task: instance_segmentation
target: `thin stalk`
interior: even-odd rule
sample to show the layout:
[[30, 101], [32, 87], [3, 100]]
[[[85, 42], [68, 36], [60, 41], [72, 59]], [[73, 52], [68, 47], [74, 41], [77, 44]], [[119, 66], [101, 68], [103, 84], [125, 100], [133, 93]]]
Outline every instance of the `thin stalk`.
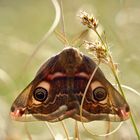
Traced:
[[45, 122], [45, 123], [47, 126], [53, 139], [54, 140], [55, 140], [55, 135], [53, 131], [48, 122]]
[[67, 140], [71, 140], [69, 138], [69, 135], [66, 127], [63, 121], [60, 121], [65, 133]]
[[94, 134], [89, 130], [86, 128], [82, 119], [82, 110], [85, 97], [90, 84], [99, 66], [100, 62], [99, 61], [95, 68], [88, 82], [85, 90], [83, 95], [80, 107], [80, 117], [83, 128], [90, 134], [93, 136], [98, 136], [103, 137], [108, 136], [114, 133], [120, 128], [123, 123], [123, 122], [120, 123], [117, 128], [110, 132], [106, 134], [102, 134], [100, 135]]
[[[137, 95], [140, 96], [140, 93], [138, 92], [134, 89], [125, 85], [122, 85], [120, 86], [126, 89], [131, 91]], [[134, 121], [132, 116], [132, 123]], [[138, 135], [140, 134], [138, 133], [137, 131]], [[135, 126], [135, 121], [134, 124]], [[130, 115], [132, 115], [131, 113]], [[139, 136], [138, 139], [139, 140]], [[136, 129], [137, 129], [137, 128], [136, 127]]]
[[140, 97], [140, 93], [134, 89], [130, 87], [125, 85], [121, 85], [121, 87], [126, 89], [129, 90], [134, 93]]
[[[117, 75], [114, 69], [115, 68], [111, 68], [112, 71], [118, 86], [121, 93], [124, 98], [125, 98], [125, 95], [123, 91], [120, 83]], [[138, 139], [139, 140], [140, 140], [140, 137], [139, 132], [133, 117], [130, 111], [130, 118], [133, 126]]]
[[99, 134], [101, 135], [94, 134], [89, 130], [88, 130], [84, 124], [83, 120], [82, 119], [82, 109], [85, 97], [89, 86], [93, 78], [93, 77], [95, 74], [98, 68], [100, 63], [99, 63], [94, 70], [89, 80], [83, 95], [80, 108], [80, 117], [83, 128], [90, 134], [93, 136], [97, 136], [104, 137], [108, 136], [114, 133], [120, 128], [123, 123], [123, 122], [120, 123], [117, 128], [106, 134]]
[[87, 91], [92, 80], [99, 66], [100, 62], [96, 65], [96, 66], [88, 82], [85, 90], [83, 95], [80, 107], [80, 118], [83, 125], [82, 115], [82, 111], [83, 105]]
[[83, 128], [90, 134], [93, 136], [104, 137], [105, 137], [109, 136], [113, 134], [117, 131], [119, 130], [123, 123], [124, 122], [120, 122], [120, 124], [113, 130], [108, 133], [104, 134], [93, 134], [93, 132], [91, 130], [87, 129], [85, 125], [84, 124], [83, 122], [82, 124]]
[[79, 131], [78, 123], [79, 122], [75, 121], [75, 140], [80, 140]]
[[102, 38], [96, 29], [93, 29], [99, 38], [101, 42], [107, 51], [108, 53], [108, 47], [104, 42]]
[[[105, 123], [107, 123], [107, 129], [106, 134], [110, 133], [111, 126], [111, 122], [110, 121]], [[109, 136], [108, 138], [108, 134], [105, 139], [106, 140], [108, 140]]]

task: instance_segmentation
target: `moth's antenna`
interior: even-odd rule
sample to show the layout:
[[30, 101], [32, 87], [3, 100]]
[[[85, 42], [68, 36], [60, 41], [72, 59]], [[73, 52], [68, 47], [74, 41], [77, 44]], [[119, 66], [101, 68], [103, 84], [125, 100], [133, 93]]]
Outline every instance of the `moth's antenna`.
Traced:
[[29, 66], [29, 64], [40, 48], [46, 43], [48, 38], [54, 31], [60, 20], [61, 14], [60, 6], [57, 0], [51, 0], [55, 10], [55, 18], [52, 24], [52, 25], [49, 30], [42, 38], [38, 43], [35, 48], [35, 49], [29, 58], [26, 64], [25, 63], [25, 68], [24, 71], [27, 67], [28, 64]]
[[63, 34], [56, 30], [54, 32], [58, 40], [62, 42], [64, 44], [69, 44], [68, 40], [67, 39]]
[[89, 30], [87, 29], [85, 30], [84, 30], [79, 34], [77, 35], [79, 36], [75, 36], [72, 40], [72, 45], [75, 46], [77, 45], [79, 41], [83, 40], [83, 39], [87, 34]]

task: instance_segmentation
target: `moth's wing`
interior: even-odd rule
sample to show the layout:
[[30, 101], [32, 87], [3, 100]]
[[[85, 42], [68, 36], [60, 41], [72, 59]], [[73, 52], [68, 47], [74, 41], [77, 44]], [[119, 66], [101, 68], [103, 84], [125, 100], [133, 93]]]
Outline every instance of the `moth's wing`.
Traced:
[[24, 116], [25, 113], [26, 117], [29, 112], [28, 109], [30, 103], [30, 105], [32, 104], [30, 100], [32, 98], [32, 94], [31, 96], [33, 90], [37, 85], [39, 83], [44, 80], [47, 76], [49, 74], [54, 72], [56, 65], [60, 65], [56, 63], [59, 61], [57, 61], [58, 57], [57, 55], [55, 56], [50, 58], [47, 62], [43, 64], [37, 73], [36, 76], [30, 84], [20, 93], [13, 103], [11, 107], [11, 111], [10, 113], [12, 118], [16, 120], [23, 121], [28, 121], [28, 120], [27, 116], [26, 118], [20, 116]]
[[[100, 68], [98, 68], [95, 74], [87, 92], [86, 95], [85, 100], [84, 98], [83, 110], [82, 114], [83, 114], [84, 121], [102, 120], [113, 121], [120, 121], [125, 120], [129, 118], [129, 106], [124, 98], [112, 85], [105, 77], [103, 73]], [[84, 57], [84, 65], [85, 69], [89, 70], [88, 73], [90, 76], [94, 70], [96, 66], [95, 62], [92, 61], [89, 57], [85, 56]], [[99, 87], [103, 87], [101, 88], [105, 89], [107, 95], [105, 99], [100, 101], [95, 100], [95, 98], [93, 92]], [[74, 118], [81, 121], [80, 117], [77, 115], [75, 115]]]
[[129, 108], [128, 104], [125, 99], [118, 91], [119, 90], [115, 90], [117, 89], [108, 81], [106, 80], [102, 82], [104, 83], [104, 85], [108, 88], [108, 92], [111, 93], [109, 95], [112, 105], [117, 108], [125, 108], [127, 112], [128, 110], [129, 112]]
[[50, 74], [55, 72], [55, 69], [58, 65], [59, 67], [58, 56], [57, 54], [56, 56], [54, 56], [50, 58], [44, 63], [43, 64], [39, 69], [36, 74], [35, 78], [34, 79], [35, 82], [46, 78], [46, 76]]
[[30, 83], [18, 96], [13, 103], [11, 107], [11, 112], [14, 112], [16, 109], [21, 108], [26, 108], [28, 101], [29, 94], [32, 87], [32, 83]]

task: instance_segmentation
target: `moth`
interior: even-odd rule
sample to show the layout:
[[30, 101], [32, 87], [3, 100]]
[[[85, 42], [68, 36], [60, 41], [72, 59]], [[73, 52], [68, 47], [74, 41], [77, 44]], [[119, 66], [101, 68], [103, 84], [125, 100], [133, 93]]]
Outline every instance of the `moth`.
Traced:
[[[82, 97], [90, 77], [96, 66], [96, 63], [89, 57], [81, 53], [80, 51], [73, 47], [66, 47], [63, 51], [47, 60], [41, 67], [32, 81], [21, 93], [15, 100], [11, 108], [10, 114], [13, 119], [19, 121], [39, 120], [43, 121], [56, 122], [68, 118], [72, 118], [78, 121], [81, 121], [80, 114], [80, 108]], [[100, 68], [98, 68], [91, 82], [85, 97], [82, 110], [82, 122], [88, 122], [97, 120], [112, 121], [123, 121], [129, 119], [130, 110], [129, 106], [126, 101], [114, 87], [105, 77], [103, 73]]]

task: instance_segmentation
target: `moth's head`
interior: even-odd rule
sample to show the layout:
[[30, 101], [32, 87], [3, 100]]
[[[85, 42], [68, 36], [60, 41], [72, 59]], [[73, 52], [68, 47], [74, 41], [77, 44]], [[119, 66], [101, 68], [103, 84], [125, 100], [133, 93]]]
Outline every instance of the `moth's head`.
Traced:
[[79, 66], [80, 66], [83, 61], [83, 57], [82, 53], [78, 51], [79, 50], [73, 47], [67, 47], [60, 53], [59, 58], [59, 60], [57, 61], [61, 62], [60, 64], [64, 69], [65, 67], [65, 72], [69, 75], [73, 75], [77, 70]]

